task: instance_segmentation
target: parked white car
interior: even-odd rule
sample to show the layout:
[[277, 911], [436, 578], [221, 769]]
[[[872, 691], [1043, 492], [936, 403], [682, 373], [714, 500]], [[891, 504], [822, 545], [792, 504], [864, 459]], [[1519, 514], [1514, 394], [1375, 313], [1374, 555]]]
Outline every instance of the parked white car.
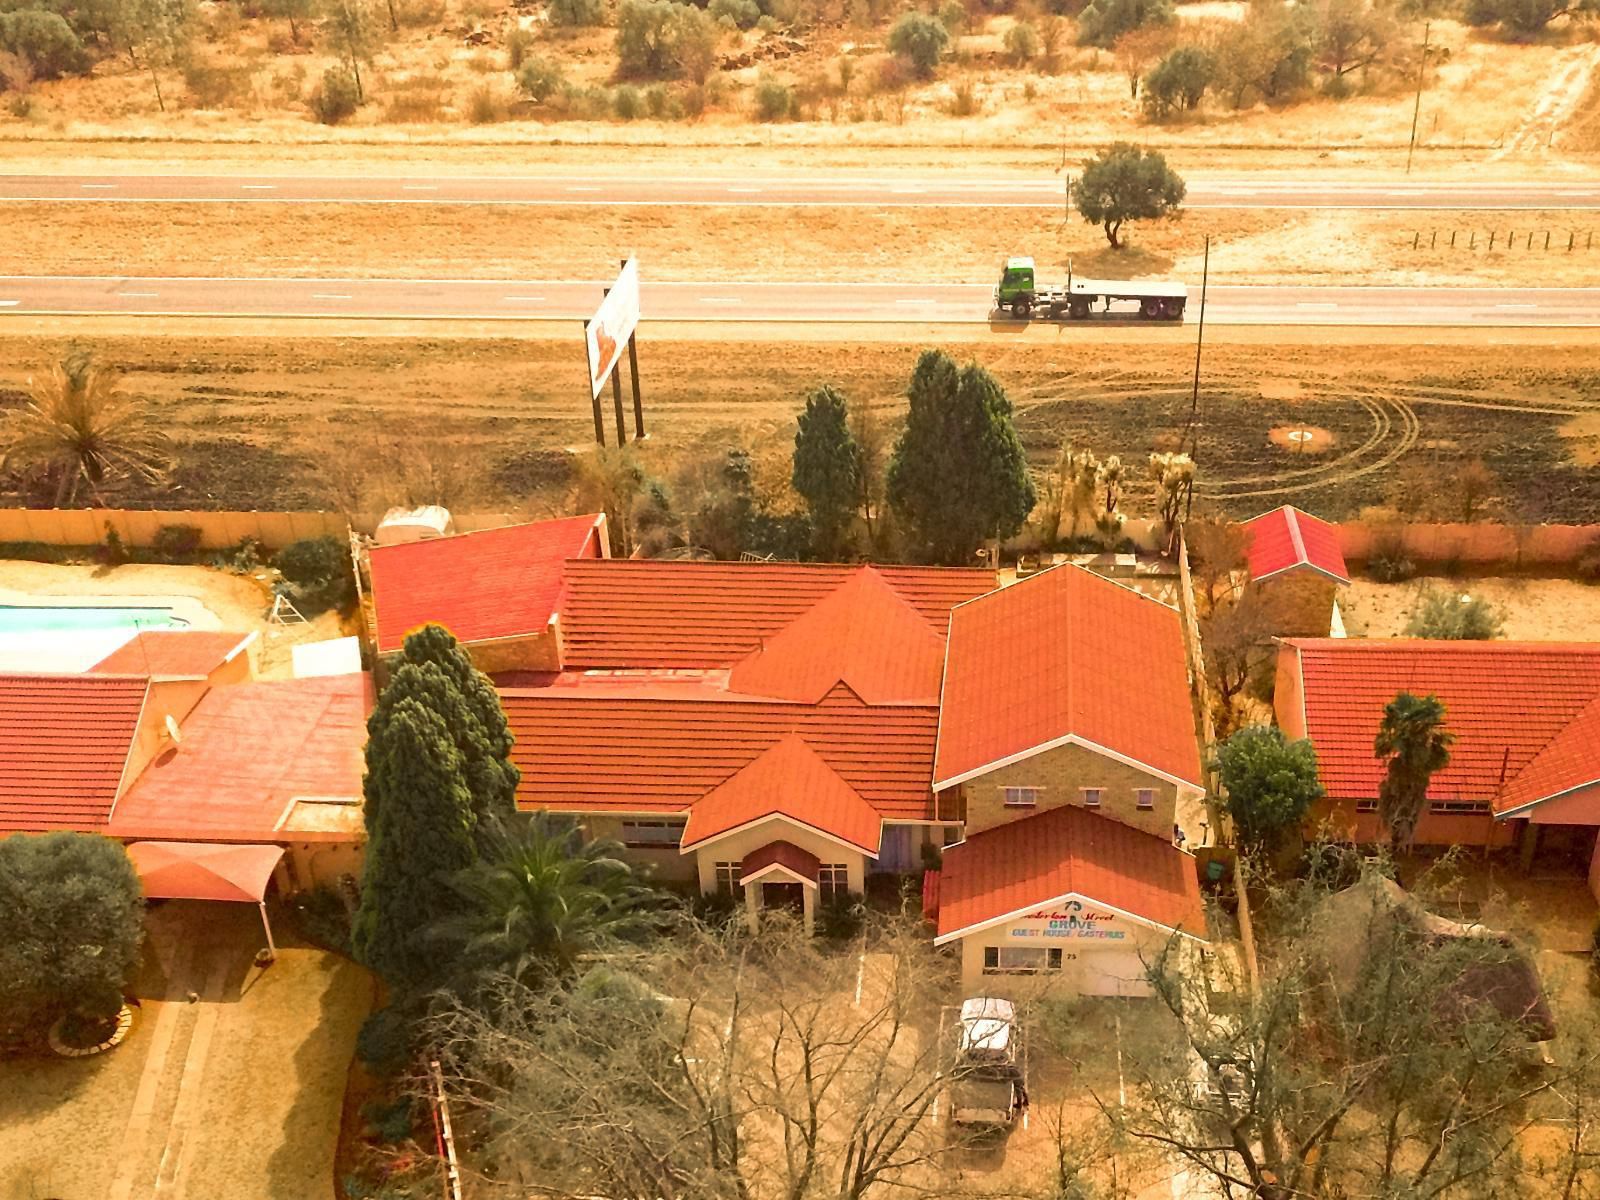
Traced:
[[956, 1072], [1010, 1079], [1020, 1078], [1018, 1064], [1018, 1031], [1015, 1008], [1011, 1001], [994, 997], [977, 997], [965, 1000], [961, 1005], [956, 1063]]

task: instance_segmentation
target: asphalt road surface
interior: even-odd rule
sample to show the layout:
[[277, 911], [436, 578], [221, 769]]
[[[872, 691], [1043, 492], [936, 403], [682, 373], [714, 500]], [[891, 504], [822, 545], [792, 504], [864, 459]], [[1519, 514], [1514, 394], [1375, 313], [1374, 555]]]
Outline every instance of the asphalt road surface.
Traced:
[[[577, 320], [591, 315], [606, 285], [599, 281], [538, 281], [0, 276], [0, 316], [55, 315], [290, 317], [504, 320]], [[1210, 289], [1205, 319], [1225, 324], [1290, 325], [1600, 327], [1600, 288], [1432, 288], [1217, 286]], [[991, 286], [979, 284], [646, 283], [642, 285], [642, 317], [658, 321], [762, 321], [880, 323], [1013, 323], [990, 313]], [[1188, 321], [1198, 316], [1198, 293], [1192, 289]], [[1138, 321], [1137, 315], [1111, 313], [1111, 319]]]
[[[0, 201], [460, 204], [600, 206], [736, 206], [1062, 208], [1064, 183], [1058, 174], [974, 179], [953, 176], [879, 179], [857, 176], [734, 179], [682, 178], [370, 176], [0, 175]], [[1497, 182], [1371, 181], [1203, 176], [1189, 180], [1186, 208], [1244, 209], [1600, 210], [1600, 182]]]

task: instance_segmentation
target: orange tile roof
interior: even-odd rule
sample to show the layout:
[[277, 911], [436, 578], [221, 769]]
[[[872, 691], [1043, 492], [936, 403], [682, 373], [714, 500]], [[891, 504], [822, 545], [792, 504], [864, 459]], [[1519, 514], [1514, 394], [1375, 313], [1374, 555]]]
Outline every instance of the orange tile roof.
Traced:
[[1140, 831], [1109, 817], [1069, 805], [985, 830], [944, 851], [937, 891], [937, 941], [949, 941], [988, 924], [1022, 916], [1063, 897], [1074, 896], [1113, 908], [1163, 928], [1179, 930], [1205, 940], [1205, 917], [1193, 858], [1163, 838]]
[[79, 675], [0, 675], [0, 832], [67, 830], [96, 831], [104, 828], [111, 811], [136, 733], [149, 685], [143, 676]]
[[951, 607], [993, 589], [995, 573], [978, 569], [779, 563], [743, 563], [645, 560], [569, 561], [565, 567], [567, 594], [560, 614], [564, 665], [570, 668], [618, 667], [729, 668], [821, 601], [853, 575], [864, 572], [875, 573], [924, 618], [936, 634], [944, 635]]
[[464, 643], [545, 633], [561, 597], [563, 560], [598, 554], [604, 516], [592, 514], [518, 525], [372, 549], [369, 558], [378, 649], [381, 654], [400, 650], [406, 634], [427, 623], [440, 623]]
[[1074, 741], [1108, 752], [1173, 780], [1200, 787], [1201, 772], [1178, 611], [1077, 566], [1064, 564], [957, 607], [952, 614], [934, 778], [939, 790], [1053, 745]]
[[250, 634], [193, 630], [140, 631], [112, 653], [89, 669], [94, 674], [132, 674], [168, 678], [203, 678], [244, 651], [256, 634]]
[[241, 841], [273, 838], [297, 798], [361, 798], [364, 769], [365, 724], [371, 700], [371, 677], [363, 674], [254, 682], [211, 688], [181, 725], [181, 742], [149, 765], [118, 802], [107, 832], [119, 837]]
[[727, 686], [738, 693], [814, 703], [842, 682], [869, 704], [937, 704], [944, 656], [944, 638], [875, 570], [868, 568], [856, 572], [733, 667]]
[[680, 845], [685, 851], [775, 815], [785, 817], [876, 856], [881, 840], [881, 815], [798, 735], [788, 733], [692, 804]]
[[1298, 568], [1312, 569], [1341, 583], [1349, 583], [1349, 575], [1335, 526], [1289, 505], [1285, 505], [1245, 522], [1243, 526], [1249, 536], [1248, 559], [1251, 578], [1258, 582], [1278, 574]]
[[1446, 706], [1446, 726], [1456, 737], [1449, 765], [1434, 775], [1428, 792], [1431, 800], [1489, 802], [1501, 813], [1591, 781], [1600, 773], [1600, 716], [1593, 708], [1600, 691], [1600, 643], [1458, 642], [1413, 639], [1291, 639], [1286, 642], [1301, 674], [1306, 733], [1315, 747], [1322, 784], [1332, 800], [1374, 799], [1385, 770], [1372, 751], [1385, 706], [1401, 691], [1438, 696]]
[[744, 699], [706, 689], [669, 697], [634, 697], [619, 689], [552, 688], [500, 692], [516, 744], [511, 755], [522, 773], [517, 803], [526, 810], [544, 807], [562, 811], [682, 812], [788, 735], [796, 735], [880, 815], [891, 820], [926, 820], [933, 816], [929, 781], [938, 711], [932, 707], [871, 707], [840, 686], [815, 706]]
[[819, 878], [821, 862], [815, 855], [787, 841], [779, 840], [767, 844], [745, 856], [741, 863], [740, 884], [744, 885], [769, 868], [776, 866], [815, 884]]

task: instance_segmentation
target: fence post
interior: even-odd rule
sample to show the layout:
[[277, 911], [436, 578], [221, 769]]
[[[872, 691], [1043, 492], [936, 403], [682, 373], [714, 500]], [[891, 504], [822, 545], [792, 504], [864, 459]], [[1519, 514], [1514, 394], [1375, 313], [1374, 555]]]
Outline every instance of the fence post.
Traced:
[[1550, 232], [1548, 229], [1545, 234], [1544, 249], [1548, 252], [1550, 245]]
[[1572, 252], [1574, 245], [1575, 231], [1569, 230], [1569, 239], [1568, 252]]
[[1476, 231], [1475, 229], [1471, 231], [1471, 241], [1470, 239], [1469, 249], [1475, 249], [1476, 243]]
[[1495, 230], [1491, 230], [1487, 249], [1492, 251], [1494, 247], [1494, 243], [1497, 235]]
[[1437, 230], [1431, 231], [1430, 240], [1430, 249], [1436, 248], [1437, 238]]
[[1457, 231], [1453, 230], [1452, 229], [1450, 239], [1450, 246], [1452, 249], [1455, 247]]
[[1414, 232], [1413, 250], [1417, 250], [1419, 248], [1420, 234], [1420, 230]]

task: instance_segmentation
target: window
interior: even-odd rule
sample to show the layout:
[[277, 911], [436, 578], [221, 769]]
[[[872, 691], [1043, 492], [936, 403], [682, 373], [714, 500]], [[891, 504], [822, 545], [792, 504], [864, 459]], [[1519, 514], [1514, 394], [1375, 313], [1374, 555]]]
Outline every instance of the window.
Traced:
[[1376, 800], [1359, 800], [1356, 805], [1356, 811], [1359, 813], [1376, 813], [1378, 808]]
[[942, 837], [942, 845], [947, 848], [963, 840], [963, 826], [948, 825], [943, 828]]
[[1007, 947], [985, 946], [984, 951], [984, 974], [1033, 974], [1042, 971], [1058, 971], [1062, 970], [1063, 952], [1059, 947]]
[[1015, 807], [1031, 807], [1037, 805], [1040, 791], [1039, 787], [1003, 787], [1004, 805]]
[[636, 848], [679, 848], [685, 823], [682, 819], [629, 819], [621, 821], [621, 840], [625, 846]]
[[1490, 805], [1486, 802], [1462, 801], [1434, 801], [1429, 803], [1429, 812], [1448, 815], [1475, 814], [1484, 814], [1490, 812]]
[[819, 899], [825, 903], [837, 897], [849, 895], [848, 867], [844, 864], [821, 864], [818, 875]]
[[1135, 792], [1137, 810], [1150, 810], [1154, 808], [1155, 800], [1155, 790], [1150, 788], [1137, 788]]
[[719, 894], [739, 896], [743, 891], [739, 885], [739, 880], [742, 870], [742, 864], [736, 860], [729, 862], [715, 862], [715, 870], [716, 890]]
[[1103, 788], [1081, 788], [1083, 803], [1086, 807], [1096, 808], [1101, 806], [1103, 795]]

